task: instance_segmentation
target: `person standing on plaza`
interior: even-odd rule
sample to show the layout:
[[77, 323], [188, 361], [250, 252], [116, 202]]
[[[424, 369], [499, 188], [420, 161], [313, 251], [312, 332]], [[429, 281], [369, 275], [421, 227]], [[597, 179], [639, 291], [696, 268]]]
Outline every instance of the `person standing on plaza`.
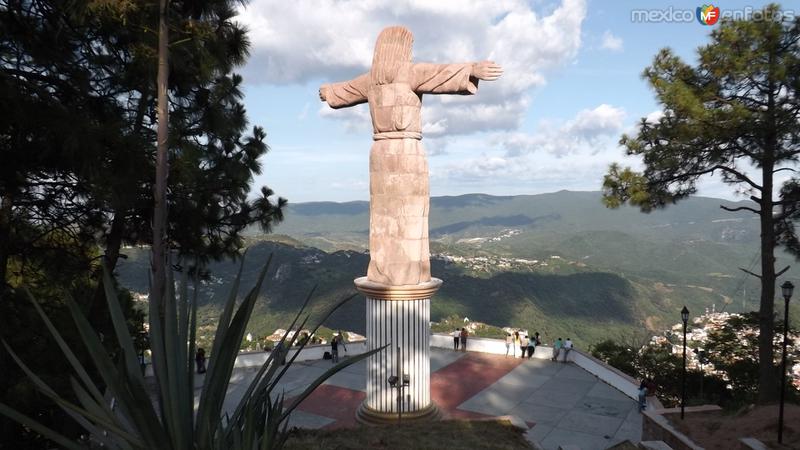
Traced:
[[553, 350], [552, 361], [557, 361], [562, 345], [562, 340], [560, 337], [554, 342], [553, 346]]
[[528, 344], [528, 336], [526, 335], [521, 335], [520, 338], [519, 346], [521, 351], [521, 358], [525, 358], [526, 353]]
[[458, 351], [459, 349], [460, 334], [461, 334], [460, 330], [458, 328], [456, 329], [455, 329], [451, 335], [452, 335], [454, 343], [454, 351]]
[[468, 332], [466, 328], [462, 328], [461, 330], [460, 337], [461, 350], [463, 351], [467, 351], [467, 342]]
[[648, 390], [647, 387], [647, 380], [643, 379], [640, 384], [638, 392], [638, 396], [639, 408], [640, 412], [645, 410], [646, 406], [646, 398]]
[[520, 342], [520, 338], [519, 331], [515, 331], [513, 337], [513, 347], [514, 349], [513, 354], [514, 358], [516, 354], [516, 348], [519, 346]]
[[206, 373], [206, 361], [205, 352], [204, 348], [198, 348], [195, 359], [196, 361], [196, 373], [201, 374]]
[[279, 341], [275, 346], [273, 351], [277, 357], [278, 358], [280, 358], [280, 363], [281, 365], [285, 365], [286, 361], [286, 353], [284, 350], [284, 343], [283, 341]]
[[511, 348], [512, 342], [512, 337], [510, 333], [506, 333], [505, 341], [506, 351], [506, 358], [509, 354], [509, 352]]
[[334, 335], [331, 340], [331, 355], [332, 363], [335, 364], [339, 362], [339, 358], [338, 347], [341, 344], [345, 349], [343, 341], [340, 331], [340, 333]]
[[564, 353], [564, 357], [563, 361], [567, 363], [568, 357], [568, 355], [573, 348], [573, 343], [570, 338], [567, 338], [563, 345]]
[[527, 348], [528, 358], [530, 359], [533, 355], [535, 351], [535, 348], [538, 343], [538, 334], [537, 332], [534, 336], [530, 337]]

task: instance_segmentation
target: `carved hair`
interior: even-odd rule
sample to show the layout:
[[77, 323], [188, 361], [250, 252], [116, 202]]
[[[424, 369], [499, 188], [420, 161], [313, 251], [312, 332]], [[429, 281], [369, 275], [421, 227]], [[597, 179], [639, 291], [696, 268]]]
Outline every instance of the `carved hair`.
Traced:
[[401, 65], [411, 61], [412, 54], [413, 35], [407, 28], [399, 26], [386, 27], [378, 36], [376, 43], [371, 71], [371, 83], [379, 85], [392, 83]]

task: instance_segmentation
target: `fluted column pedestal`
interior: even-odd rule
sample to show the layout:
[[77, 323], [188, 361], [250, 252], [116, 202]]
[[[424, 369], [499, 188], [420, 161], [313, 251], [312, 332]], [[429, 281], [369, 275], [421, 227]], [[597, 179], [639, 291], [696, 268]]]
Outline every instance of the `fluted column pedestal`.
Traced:
[[367, 424], [384, 424], [398, 421], [397, 389], [391, 387], [388, 381], [389, 377], [397, 374], [398, 355], [403, 374], [409, 375], [409, 384], [403, 391], [402, 420], [434, 420], [440, 417], [439, 409], [432, 403], [430, 395], [430, 299], [442, 284], [442, 280], [434, 278], [430, 282], [409, 286], [391, 286], [370, 281], [365, 277], [355, 279], [356, 288], [366, 296], [366, 337], [369, 350], [389, 344], [387, 348], [367, 359], [367, 393], [366, 398], [357, 412], [357, 420]]

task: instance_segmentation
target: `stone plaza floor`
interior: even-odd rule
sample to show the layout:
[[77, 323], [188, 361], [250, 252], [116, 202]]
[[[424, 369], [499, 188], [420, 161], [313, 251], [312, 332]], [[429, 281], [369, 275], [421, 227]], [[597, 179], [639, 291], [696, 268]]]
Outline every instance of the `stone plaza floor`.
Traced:
[[[475, 352], [457, 352], [431, 347], [431, 397], [447, 418], [484, 418], [509, 415], [518, 417], [528, 425], [527, 439], [547, 450], [569, 445], [585, 450], [602, 450], [625, 440], [639, 442], [641, 438], [641, 417], [635, 401], [572, 363], [560, 363], [537, 359], [522, 359]], [[314, 391], [291, 416], [290, 425], [305, 428], [337, 428], [358, 426], [355, 420], [355, 411], [366, 395], [366, 363], [362, 361], [344, 369]], [[287, 399], [297, 395], [317, 377], [332, 366], [329, 360], [294, 362], [277, 388], [277, 392], [284, 392]], [[236, 368], [226, 398], [226, 407], [232, 409], [243, 393], [256, 372], [257, 368]]]

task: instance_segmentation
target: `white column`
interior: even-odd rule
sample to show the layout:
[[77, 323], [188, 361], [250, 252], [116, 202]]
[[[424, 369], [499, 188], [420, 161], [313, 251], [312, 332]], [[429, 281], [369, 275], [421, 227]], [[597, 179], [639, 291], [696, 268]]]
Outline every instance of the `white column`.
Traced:
[[396, 420], [398, 413], [397, 389], [392, 388], [388, 382], [389, 377], [397, 373], [398, 350], [403, 373], [409, 375], [409, 386], [404, 388], [402, 406], [403, 420], [421, 419], [438, 417], [438, 411], [431, 401], [430, 390], [430, 298], [442, 283], [438, 279], [416, 286], [388, 286], [368, 281], [364, 277], [356, 280], [356, 287], [366, 295], [366, 334], [368, 349], [387, 348], [367, 358], [367, 396], [358, 413], [359, 420], [368, 423], [381, 423]]
[[388, 345], [385, 350], [367, 359], [367, 392], [366, 405], [374, 410], [386, 413], [397, 413], [396, 389], [392, 389], [387, 381], [390, 376], [397, 373], [397, 353], [399, 348], [402, 372], [409, 375], [409, 385], [404, 391], [403, 413], [422, 410], [430, 405], [429, 339], [430, 331], [430, 299], [408, 300], [385, 300], [367, 297], [366, 301], [367, 321], [367, 344], [369, 350]]

